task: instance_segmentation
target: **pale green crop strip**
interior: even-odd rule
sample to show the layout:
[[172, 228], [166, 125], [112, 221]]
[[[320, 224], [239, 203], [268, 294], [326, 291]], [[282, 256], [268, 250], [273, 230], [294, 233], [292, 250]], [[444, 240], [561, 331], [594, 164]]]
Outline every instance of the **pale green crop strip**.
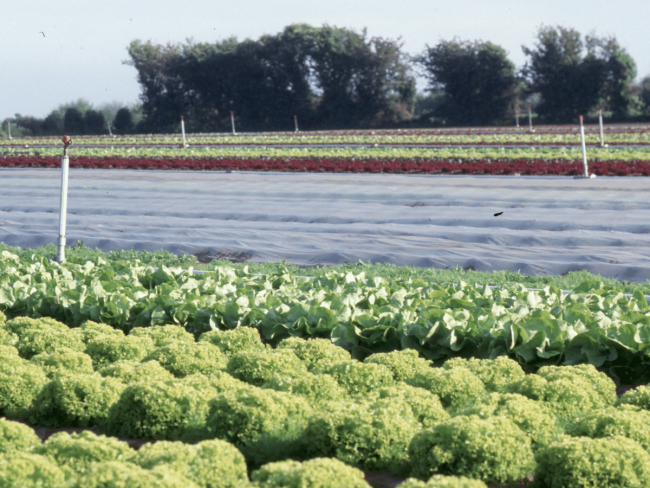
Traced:
[[[380, 147], [358, 148], [298, 148], [252, 147], [168, 148], [126, 147], [92, 148], [73, 145], [70, 151], [72, 161], [75, 156], [98, 157], [142, 158], [180, 158], [195, 159], [199, 158], [220, 159], [288, 159], [292, 158], [321, 159], [370, 160], [380, 159], [389, 160], [393, 159], [414, 160], [447, 159], [453, 162], [459, 162], [463, 160], [502, 160], [517, 159], [573, 161], [582, 161], [581, 148], [577, 144], [575, 148], [534, 147], [526, 148], [392, 148]], [[650, 160], [650, 148], [588, 148], [587, 152], [589, 160], [617, 161]], [[6, 148], [0, 152], [0, 156], [12, 157], [17, 156], [30, 156], [57, 157], [61, 155], [61, 148]]]

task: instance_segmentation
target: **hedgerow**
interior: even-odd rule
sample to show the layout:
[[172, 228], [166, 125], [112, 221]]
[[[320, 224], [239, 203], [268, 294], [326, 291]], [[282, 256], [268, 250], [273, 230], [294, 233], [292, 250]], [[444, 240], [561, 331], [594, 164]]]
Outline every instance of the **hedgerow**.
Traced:
[[494, 417], [483, 419], [477, 416], [458, 416], [442, 422], [431, 428], [421, 431], [413, 437], [409, 447], [410, 458], [414, 476], [421, 479], [427, 479], [434, 474], [459, 475], [480, 479], [489, 484], [496, 483], [514, 482], [533, 472], [535, 463], [530, 440], [516, 425], [506, 418]]
[[41, 444], [40, 438], [34, 433], [33, 429], [22, 423], [8, 420], [4, 418], [0, 418], [0, 454], [5, 454], [16, 451], [28, 452], [37, 446]]
[[304, 488], [308, 487], [329, 488], [338, 488], [344, 486], [348, 488], [370, 488], [369, 484], [365, 481], [363, 472], [335, 459], [325, 458], [315, 458], [301, 463], [297, 461], [290, 460], [266, 464], [251, 474], [251, 479], [258, 488]]

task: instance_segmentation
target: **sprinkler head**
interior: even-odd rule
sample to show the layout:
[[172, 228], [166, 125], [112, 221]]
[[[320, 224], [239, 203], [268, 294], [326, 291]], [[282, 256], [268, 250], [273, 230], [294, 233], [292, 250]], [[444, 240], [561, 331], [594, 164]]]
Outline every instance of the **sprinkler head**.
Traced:
[[72, 143], [72, 139], [70, 136], [66, 135], [65, 134], [62, 138], [62, 140], [65, 145], [69, 145]]

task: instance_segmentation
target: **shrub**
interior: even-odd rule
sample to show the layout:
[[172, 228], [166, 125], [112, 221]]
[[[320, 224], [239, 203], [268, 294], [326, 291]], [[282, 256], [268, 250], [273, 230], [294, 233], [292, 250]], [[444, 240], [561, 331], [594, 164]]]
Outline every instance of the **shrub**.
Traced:
[[242, 451], [251, 464], [255, 465], [300, 454], [300, 440], [312, 409], [303, 398], [276, 391], [256, 388], [246, 388], [220, 394], [209, 401], [209, 411], [206, 421], [206, 427], [211, 436], [231, 442]]
[[646, 451], [650, 451], [650, 412], [638, 408], [631, 405], [617, 408], [611, 407], [590, 412], [583, 416], [574, 420], [566, 429], [567, 434], [574, 436], [585, 436], [593, 438], [602, 438], [616, 436], [621, 436], [629, 438], [639, 443]]
[[226, 330], [216, 330], [204, 333], [199, 338], [199, 342], [208, 342], [218, 347], [225, 354], [229, 356], [239, 352], [248, 351], [264, 351], [266, 347], [261, 341], [260, 335], [258, 330], [251, 327], [242, 326], [234, 329]]
[[542, 445], [546, 445], [562, 433], [557, 423], [557, 419], [553, 411], [547, 404], [533, 400], [518, 394], [505, 394], [493, 393], [478, 400], [472, 405], [457, 411], [455, 415], [476, 415], [484, 419], [495, 416], [508, 418], [527, 435], [531, 438], [533, 450]]
[[87, 352], [92, 357], [93, 363], [96, 369], [100, 369], [119, 360], [125, 360], [142, 361], [148, 354], [154, 350], [154, 345], [152, 340], [147, 337], [110, 335], [98, 335], [88, 340], [87, 345]]
[[524, 371], [517, 362], [504, 356], [500, 356], [493, 360], [453, 358], [446, 361], [443, 366], [446, 369], [464, 368], [469, 370], [477, 376], [485, 385], [486, 389], [490, 392], [501, 392], [508, 383], [522, 379], [525, 375]]
[[60, 466], [66, 466], [78, 475], [82, 474], [96, 463], [106, 461], [128, 461], [136, 454], [126, 442], [113, 438], [95, 434], [89, 431], [80, 432], [71, 435], [66, 432], [59, 432], [52, 435], [41, 445], [34, 450], [35, 453], [50, 457]]
[[485, 387], [483, 382], [475, 375], [465, 368], [448, 369], [435, 368], [431, 368], [427, 371], [423, 372], [419, 372], [412, 378], [406, 382], [413, 386], [423, 388], [439, 396], [441, 402], [444, 407], [453, 410], [460, 408], [469, 402], [485, 394]]
[[529, 438], [508, 419], [496, 417], [481, 419], [477, 416], [460, 416], [448, 420], [415, 435], [412, 439], [409, 450], [414, 477], [426, 479], [434, 474], [461, 475], [482, 480], [489, 484], [496, 483], [513, 482], [521, 479], [532, 472], [535, 464]]
[[95, 463], [85, 474], [79, 477], [75, 488], [195, 488], [199, 488], [195, 483], [177, 473], [167, 470], [146, 470], [132, 464], [113, 461]]
[[537, 468], [534, 475], [536, 487], [543, 488], [568, 487], [575, 488], [590, 487], [645, 487], [650, 477], [650, 455], [636, 442], [628, 438], [616, 436], [600, 439], [592, 439], [584, 437], [573, 438], [568, 436], [551, 444], [537, 454]]
[[364, 363], [380, 364], [388, 368], [392, 373], [395, 381], [402, 382], [409, 378], [412, 378], [418, 371], [427, 371], [430, 367], [431, 363], [419, 357], [418, 352], [413, 349], [406, 349], [404, 350], [373, 354], [365, 359]]
[[276, 349], [288, 349], [293, 351], [300, 360], [304, 362], [308, 370], [314, 372], [314, 368], [325, 366], [329, 363], [339, 361], [350, 360], [350, 353], [344, 349], [333, 344], [330, 339], [316, 338], [307, 340], [296, 337], [291, 337], [281, 341], [278, 345]]
[[30, 359], [34, 356], [41, 353], [52, 353], [64, 347], [75, 351], [82, 352], [86, 351], [86, 346], [80, 336], [66, 327], [65, 332], [55, 328], [45, 327], [43, 328], [30, 328], [22, 330], [19, 341], [16, 345], [19, 352], [20, 356], [26, 359]]
[[152, 360], [142, 363], [130, 360], [119, 360], [114, 363], [110, 364], [99, 370], [99, 374], [104, 377], [110, 377], [118, 379], [128, 385], [139, 382], [160, 381], [174, 380], [174, 375], [160, 365], [157, 360]]
[[307, 487], [330, 488], [338, 488], [342, 486], [349, 488], [370, 488], [369, 484], [365, 481], [363, 472], [347, 465], [335, 459], [323, 458], [316, 458], [302, 463], [291, 460], [266, 464], [251, 474], [251, 480], [261, 488], [303, 488]]
[[379, 388], [394, 385], [393, 375], [389, 369], [382, 365], [370, 363], [362, 363], [355, 360], [348, 360], [330, 363], [322, 372], [329, 374], [352, 395], [364, 395]]
[[630, 405], [637, 406], [646, 410], [650, 410], [650, 387], [644, 385], [640, 385], [635, 389], [627, 391], [622, 397], [617, 400], [616, 405]]
[[37, 397], [48, 380], [46, 374], [41, 368], [26, 361], [17, 356], [13, 364], [3, 363], [0, 369], [0, 415], [8, 417], [23, 417], [30, 408]]
[[0, 453], [4, 455], [16, 451], [30, 451], [41, 443], [40, 439], [35, 433], [31, 427], [19, 422], [10, 421], [0, 417]]
[[177, 380], [172, 381], [158, 381], [144, 382], [128, 386], [124, 391], [112, 409], [105, 425], [105, 430], [107, 434], [125, 438], [161, 439], [180, 439], [187, 429], [203, 422], [204, 411], [207, 407], [206, 403], [208, 399], [197, 390]]
[[416, 420], [425, 427], [430, 427], [449, 418], [449, 415], [442, 405], [438, 396], [424, 389], [411, 386], [407, 384], [400, 383], [394, 386], [381, 388], [377, 393], [379, 398], [397, 398], [406, 402], [409, 406]]
[[137, 452], [134, 462], [145, 469], [150, 469], [163, 465], [179, 473], [203, 487], [210, 488], [238, 488], [248, 483], [247, 468], [244, 457], [239, 450], [229, 443], [222, 440], [214, 439], [201, 442], [195, 445], [187, 444], [180, 442], [160, 441], [142, 446]]
[[414, 434], [421, 428], [413, 415], [410, 407], [403, 399], [385, 398], [370, 404], [340, 403], [328, 404], [319, 409], [310, 419], [305, 434], [306, 443], [305, 451], [311, 456], [335, 457], [347, 463], [368, 470], [387, 470], [398, 471], [401, 464], [408, 459], [408, 446]]
[[85, 353], [73, 350], [66, 347], [63, 347], [53, 352], [43, 352], [32, 357], [31, 363], [40, 366], [50, 379], [59, 372], [66, 371], [81, 374], [90, 374], [94, 373], [91, 357]]
[[155, 347], [161, 347], [170, 344], [176, 344], [180, 343], [189, 344], [194, 344], [195, 342], [194, 336], [182, 327], [177, 325], [157, 325], [159, 326], [141, 327], [137, 327], [130, 330], [129, 336], [148, 337], [154, 342]]
[[413, 478], [410, 478], [399, 484], [397, 488], [487, 488], [487, 485], [483, 481], [472, 479], [465, 477], [435, 475], [426, 482]]
[[264, 384], [264, 388], [270, 388], [277, 391], [282, 391], [302, 396], [314, 403], [325, 401], [332, 401], [343, 400], [348, 396], [346, 391], [332, 376], [324, 374], [316, 375], [308, 372], [305, 376], [296, 378], [284, 376], [274, 376]]
[[227, 363], [227, 357], [223, 354], [219, 348], [209, 343], [185, 343], [179, 342], [169, 344], [155, 349], [145, 357], [143, 361], [155, 360], [159, 362], [161, 366], [169, 371], [175, 376], [180, 378], [194, 373], [201, 372], [205, 374], [209, 374], [224, 369]]
[[46, 457], [35, 454], [23, 452], [14, 452], [0, 456], [0, 486], [10, 488], [63, 488], [68, 486], [64, 472], [56, 464]]
[[227, 370], [232, 376], [255, 386], [261, 386], [275, 375], [290, 377], [300, 377], [307, 374], [307, 370], [305, 366], [291, 350], [269, 350], [264, 352], [252, 351], [245, 351], [236, 353], [229, 358], [227, 365]]
[[31, 411], [30, 421], [35, 424], [48, 427], [89, 427], [97, 425], [106, 420], [110, 409], [118, 400], [125, 385], [121, 382], [112, 378], [103, 378], [98, 374], [82, 374], [60, 373], [43, 387], [37, 398]]

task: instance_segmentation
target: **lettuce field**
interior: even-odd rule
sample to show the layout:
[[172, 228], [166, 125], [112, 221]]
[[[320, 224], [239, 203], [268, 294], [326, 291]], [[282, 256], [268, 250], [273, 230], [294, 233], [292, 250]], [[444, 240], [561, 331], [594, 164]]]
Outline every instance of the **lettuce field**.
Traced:
[[513, 486], [562, 487], [645, 487], [650, 477], [650, 389], [638, 385], [647, 381], [650, 320], [649, 300], [640, 290], [627, 295], [614, 285], [588, 280], [567, 293], [553, 286], [534, 291], [516, 283], [493, 288], [464, 283], [434, 283], [415, 278], [386, 278], [334, 271], [310, 278], [279, 268], [269, 274], [251, 274], [247, 268], [220, 267], [206, 273], [165, 266], [155, 269], [139, 262], [71, 259], [62, 266], [41, 256], [3, 251], [0, 258], [0, 389], [0, 486], [95, 487], [336, 487], [398, 486], [406, 488]]

